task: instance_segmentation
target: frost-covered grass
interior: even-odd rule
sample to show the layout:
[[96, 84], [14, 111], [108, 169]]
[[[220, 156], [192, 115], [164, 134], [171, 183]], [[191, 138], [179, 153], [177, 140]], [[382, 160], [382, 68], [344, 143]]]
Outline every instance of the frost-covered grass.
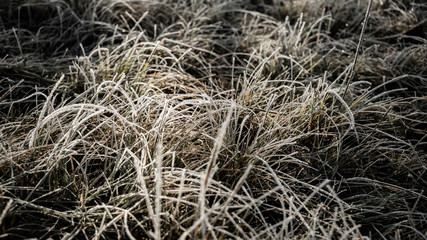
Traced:
[[425, 239], [427, 234], [426, 157], [427, 101], [427, 4], [414, 0], [373, 0], [369, 10], [369, 1], [251, 0], [230, 1], [208, 0], [175, 1], [109, 0], [95, 1], [63, 0], [57, 1], [28, 0], [15, 1], [0, 7], [0, 238], [81, 239], [363, 239]]

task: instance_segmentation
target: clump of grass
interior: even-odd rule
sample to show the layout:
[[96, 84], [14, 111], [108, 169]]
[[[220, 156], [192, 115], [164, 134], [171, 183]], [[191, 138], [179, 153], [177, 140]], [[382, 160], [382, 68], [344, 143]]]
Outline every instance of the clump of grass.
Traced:
[[[404, 6], [392, 1], [373, 1], [370, 17], [362, 39], [360, 33], [368, 2], [294, 1], [193, 1], [187, 2], [165, 1], [90, 1], [85, 3], [70, 0], [57, 2], [29, 1], [8, 8], [8, 19], [2, 19], [1, 61], [0, 176], [1, 238], [100, 238], [207, 239], [228, 238], [251, 239], [311, 239], [424, 238], [426, 225], [425, 171], [426, 167], [425, 136], [425, 85], [427, 78], [423, 64], [425, 45], [417, 29], [423, 27], [426, 4], [412, 2], [413, 12], [406, 13]], [[40, 11], [45, 11], [48, 17], [42, 20], [38, 18]], [[344, 24], [350, 13], [354, 22]], [[396, 22], [404, 30], [395, 29]]]

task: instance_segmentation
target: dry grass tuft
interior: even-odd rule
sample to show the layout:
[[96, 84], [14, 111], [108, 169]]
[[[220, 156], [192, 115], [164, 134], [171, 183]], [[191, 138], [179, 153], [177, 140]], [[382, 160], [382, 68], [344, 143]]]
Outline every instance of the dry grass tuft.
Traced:
[[26, 0], [0, 5], [0, 238], [81, 239], [229, 239], [425, 239], [427, 226], [426, 137], [427, 47], [426, 43], [427, 5], [422, 1], [411, 0], [335, 1], [270, 1], [264, 0], [214, 1], [140, 1], [122, 0], [88, 1], [66, 0], [62, 1]]

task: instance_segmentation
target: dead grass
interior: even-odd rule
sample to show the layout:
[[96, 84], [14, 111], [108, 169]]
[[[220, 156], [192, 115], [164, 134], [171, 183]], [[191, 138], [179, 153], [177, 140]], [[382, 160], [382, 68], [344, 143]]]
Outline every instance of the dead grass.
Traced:
[[427, 226], [426, 167], [426, 44], [425, 37], [427, 5], [419, 1], [374, 1], [362, 36], [362, 25], [369, 1], [167, 1], [48, 1], [38, 0], [17, 2], [1, 10], [0, 55], [0, 212], [1, 238], [80, 239], [178, 239], [378, 239], [425, 239]]

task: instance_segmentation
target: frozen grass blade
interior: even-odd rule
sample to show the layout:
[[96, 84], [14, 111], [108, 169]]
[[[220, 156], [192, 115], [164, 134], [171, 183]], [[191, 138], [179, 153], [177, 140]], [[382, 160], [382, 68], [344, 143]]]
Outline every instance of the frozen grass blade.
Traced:
[[162, 209], [161, 201], [162, 193], [162, 182], [163, 153], [162, 138], [160, 137], [156, 146], [156, 159], [155, 157], [156, 165], [155, 175], [156, 189], [155, 211], [155, 219], [154, 226], [156, 239], [162, 239], [161, 236], [161, 217], [160, 217]]
[[206, 192], [209, 186], [210, 180], [212, 179], [214, 172], [214, 168], [222, 146], [227, 129], [229, 126], [233, 112], [235, 107], [233, 101], [229, 109], [226, 117], [219, 130], [215, 139], [214, 146], [211, 153], [207, 167], [206, 172], [204, 176], [199, 197], [199, 203], [198, 214], [200, 222], [202, 225], [202, 238], [205, 238], [206, 234], [206, 229], [205, 222], [206, 212], [205, 208]]
[[345, 98], [346, 95], [348, 90], [349, 85], [353, 80], [355, 73], [355, 69], [359, 54], [360, 47], [362, 43], [364, 33], [365, 33], [366, 24], [367, 24], [373, 0], [369, 0], [369, 2], [365, 15], [362, 25], [362, 29], [360, 35], [357, 46], [353, 63], [351, 68], [349, 77], [346, 81], [345, 85], [345, 89], [343, 94], [343, 98]]

